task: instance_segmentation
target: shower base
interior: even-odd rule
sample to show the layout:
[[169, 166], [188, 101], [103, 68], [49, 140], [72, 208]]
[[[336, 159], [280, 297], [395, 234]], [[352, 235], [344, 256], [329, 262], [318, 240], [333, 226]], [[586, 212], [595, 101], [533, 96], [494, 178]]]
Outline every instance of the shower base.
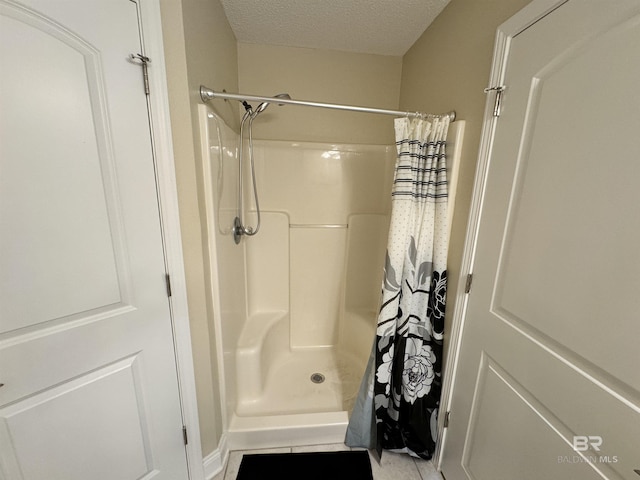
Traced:
[[288, 312], [266, 312], [252, 315], [241, 334], [236, 351], [237, 395], [234, 412], [229, 421], [228, 442], [231, 449], [244, 449], [331, 443], [340, 443], [344, 441], [349, 415], [355, 401], [366, 365], [372, 332], [365, 322], [372, 317], [370, 313], [349, 313], [343, 325], [344, 338], [350, 340], [348, 345], [296, 348], [290, 346], [290, 328]]
[[[253, 398], [240, 398], [236, 410], [237, 416], [287, 415], [288, 414], [350, 411], [353, 406], [364, 370], [361, 359], [346, 352], [341, 352], [332, 347], [313, 347], [284, 352], [274, 359], [269, 368], [261, 394]], [[324, 379], [318, 384], [321, 375]]]
[[[330, 348], [311, 348], [291, 351], [281, 355], [270, 366], [262, 394], [254, 399], [240, 399], [235, 413], [232, 417], [228, 434], [228, 441], [231, 449], [249, 449], [333, 443], [340, 443], [344, 441], [349, 415], [357, 394], [364, 369], [362, 362], [353, 355]], [[319, 373], [325, 377], [322, 383], [312, 382], [312, 376]]]

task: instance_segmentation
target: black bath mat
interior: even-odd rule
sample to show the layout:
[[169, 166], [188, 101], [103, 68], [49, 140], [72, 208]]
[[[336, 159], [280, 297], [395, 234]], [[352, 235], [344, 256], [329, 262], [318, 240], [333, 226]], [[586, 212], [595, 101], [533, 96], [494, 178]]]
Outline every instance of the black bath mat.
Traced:
[[248, 454], [243, 456], [236, 480], [256, 480], [267, 479], [290, 480], [373, 480], [368, 451], [340, 451], [337, 452], [295, 453], [265, 454]]

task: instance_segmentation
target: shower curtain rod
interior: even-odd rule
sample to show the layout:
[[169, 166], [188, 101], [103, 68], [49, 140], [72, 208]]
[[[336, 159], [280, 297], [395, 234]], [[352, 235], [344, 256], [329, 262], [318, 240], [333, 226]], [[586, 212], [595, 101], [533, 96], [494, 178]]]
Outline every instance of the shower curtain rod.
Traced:
[[[217, 98], [228, 99], [240, 101], [255, 101], [281, 104], [286, 104], [324, 108], [371, 113], [399, 116], [417, 117], [424, 116], [433, 116], [415, 112], [399, 111], [376, 108], [357, 106], [307, 101], [283, 98], [238, 94], [223, 92], [218, 92], [201, 85], [200, 90], [200, 96], [203, 102], [205, 103], [212, 99]], [[444, 114], [449, 116], [451, 122], [455, 121], [456, 115], [455, 110]]]

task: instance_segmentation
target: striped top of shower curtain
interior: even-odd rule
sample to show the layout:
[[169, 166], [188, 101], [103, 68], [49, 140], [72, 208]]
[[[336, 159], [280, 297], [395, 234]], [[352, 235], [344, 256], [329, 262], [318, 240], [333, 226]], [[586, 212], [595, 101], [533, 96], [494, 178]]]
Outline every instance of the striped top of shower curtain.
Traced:
[[397, 157], [392, 194], [393, 198], [412, 198], [422, 202], [431, 199], [437, 202], [447, 198], [447, 185], [445, 156], [446, 134], [449, 122], [449, 117], [436, 117], [428, 120], [401, 118], [395, 119]]

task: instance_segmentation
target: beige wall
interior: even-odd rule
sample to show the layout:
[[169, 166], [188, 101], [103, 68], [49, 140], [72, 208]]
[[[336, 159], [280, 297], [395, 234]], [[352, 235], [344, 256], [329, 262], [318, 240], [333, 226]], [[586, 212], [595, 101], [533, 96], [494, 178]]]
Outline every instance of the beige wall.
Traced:
[[[488, 86], [496, 29], [502, 23], [526, 5], [531, 0], [453, 0], [404, 56], [400, 101], [400, 108], [438, 113], [456, 109], [458, 118], [467, 122], [462, 154], [449, 254], [450, 306], [457, 286], [469, 212], [486, 98], [483, 89]], [[448, 308], [446, 331], [450, 331], [452, 309]]]
[[[218, 447], [222, 429], [218, 384], [218, 375], [213, 328], [211, 291], [204, 266], [207, 261], [203, 249], [205, 240], [201, 218], [204, 212], [199, 131], [197, 121], [197, 106], [200, 102], [198, 88], [201, 83], [215, 89], [237, 91], [237, 64], [236, 41], [218, 1], [200, 0], [161, 0], [162, 20], [175, 160], [184, 257], [187, 282], [189, 311], [203, 456], [208, 455]], [[222, 102], [218, 111], [230, 125], [238, 125], [237, 110]]]
[[[293, 99], [368, 106], [390, 109], [398, 109], [402, 57], [364, 54], [315, 49], [246, 44], [238, 44], [239, 88], [241, 93], [269, 96], [285, 92], [290, 94]], [[263, 139], [311, 141], [338, 143], [390, 144], [394, 142], [392, 117], [297, 106], [278, 107], [272, 104], [254, 123], [254, 136]]]
[[[199, 92], [199, 85], [203, 84], [215, 90], [237, 91], [238, 85], [238, 65], [236, 40], [219, 0], [182, 0], [187, 61], [192, 110], [192, 119], [197, 119], [196, 105], [200, 103]], [[226, 102], [217, 100], [211, 104], [215, 111], [221, 115], [227, 124], [233, 128], [237, 128], [238, 122], [238, 112], [236, 102]]]

